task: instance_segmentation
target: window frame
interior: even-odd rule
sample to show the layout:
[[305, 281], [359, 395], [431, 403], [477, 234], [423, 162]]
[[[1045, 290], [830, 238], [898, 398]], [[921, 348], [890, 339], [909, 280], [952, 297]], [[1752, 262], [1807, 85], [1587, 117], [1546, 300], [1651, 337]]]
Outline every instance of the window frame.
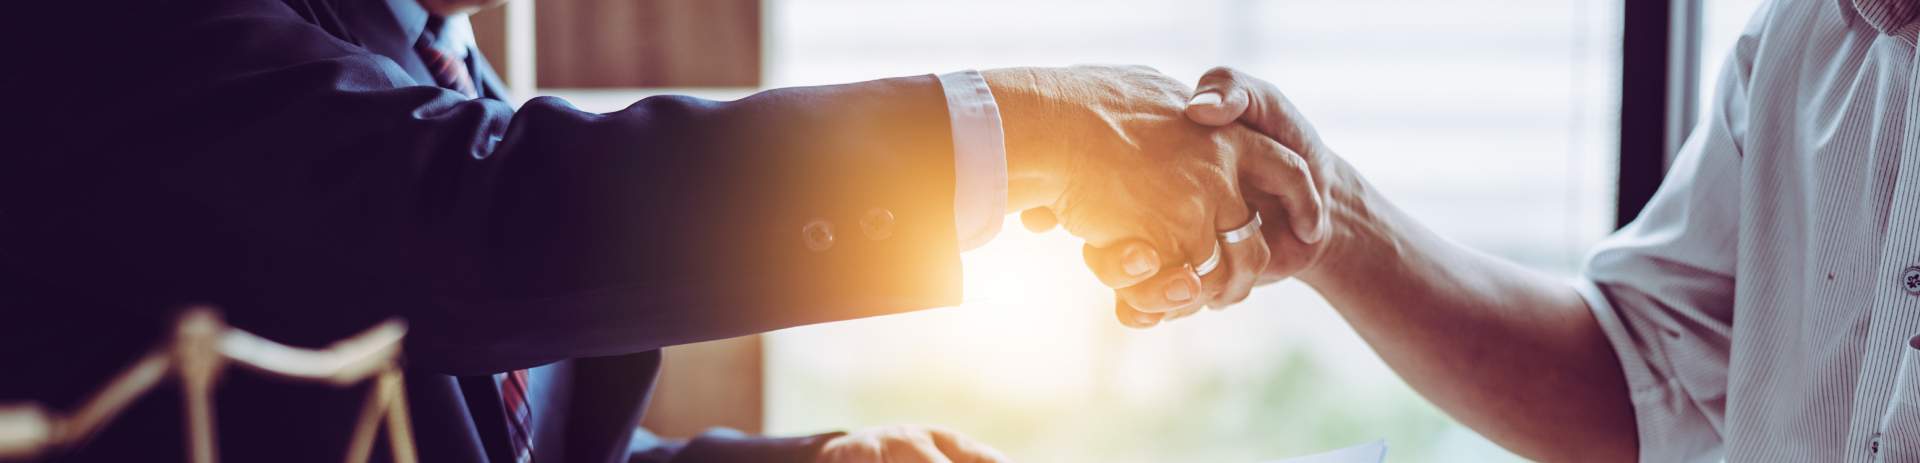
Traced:
[[1619, 140], [1616, 200], [1616, 227], [1623, 227], [1637, 216], [1657, 190], [1673, 157], [1690, 132], [1698, 116], [1699, 64], [1701, 53], [1701, 19], [1703, 0], [1623, 0]]

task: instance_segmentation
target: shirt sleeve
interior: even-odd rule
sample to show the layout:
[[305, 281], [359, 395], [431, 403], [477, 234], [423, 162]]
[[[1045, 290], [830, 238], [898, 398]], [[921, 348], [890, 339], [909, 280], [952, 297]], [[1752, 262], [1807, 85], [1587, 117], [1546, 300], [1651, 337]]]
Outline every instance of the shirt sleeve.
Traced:
[[968, 70], [939, 75], [939, 81], [943, 88], [951, 121], [955, 168], [955, 222], [959, 247], [963, 251], [975, 248], [991, 240], [1001, 228], [1007, 200], [1007, 178], [1006, 155], [1001, 121], [996, 102], [987, 83], [978, 71]]
[[1583, 277], [1576, 285], [1616, 352], [1628, 385], [1636, 417], [1641, 461], [1719, 461], [1725, 453], [1722, 439], [1735, 294], [1734, 289], [1740, 220], [1741, 144], [1747, 125], [1748, 85], [1756, 36], [1751, 27], [1736, 46], [1720, 79], [1716, 102], [1680, 149], [1660, 189], [1634, 221], [1601, 243], [1587, 261]]

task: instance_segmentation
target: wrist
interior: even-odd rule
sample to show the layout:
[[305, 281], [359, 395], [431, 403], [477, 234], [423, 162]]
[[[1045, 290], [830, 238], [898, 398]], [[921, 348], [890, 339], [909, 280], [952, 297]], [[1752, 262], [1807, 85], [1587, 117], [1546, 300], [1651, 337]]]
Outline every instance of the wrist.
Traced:
[[1348, 269], [1365, 267], [1372, 259], [1368, 254], [1392, 247], [1382, 209], [1392, 207], [1350, 165], [1328, 153], [1320, 153], [1331, 160], [1320, 181], [1325, 182], [1325, 206], [1328, 212], [1327, 233], [1319, 245], [1321, 250], [1313, 261], [1296, 276], [1299, 280], [1317, 288], [1333, 283], [1349, 273]]
[[1000, 112], [1007, 165], [1008, 213], [1053, 205], [1067, 187], [1066, 174], [1073, 165], [1067, 134], [1075, 133], [1067, 128], [1072, 125], [1061, 109], [1064, 105], [1048, 87], [1048, 70], [1037, 68], [1008, 68], [987, 70], [981, 72], [994, 96]]

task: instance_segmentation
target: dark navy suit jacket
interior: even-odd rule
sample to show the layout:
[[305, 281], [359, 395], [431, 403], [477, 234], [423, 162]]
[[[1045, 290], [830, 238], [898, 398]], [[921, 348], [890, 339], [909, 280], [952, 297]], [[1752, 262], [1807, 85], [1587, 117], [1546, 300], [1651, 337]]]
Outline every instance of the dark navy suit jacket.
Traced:
[[[960, 270], [953, 220], [953, 147], [942, 91], [932, 76], [767, 91], [732, 103], [671, 96], [647, 98], [618, 113], [588, 114], [552, 97], [532, 99], [517, 110], [495, 98], [469, 99], [431, 84], [402, 22], [383, 0], [193, 0], [173, 1], [36, 2], [6, 22], [18, 68], [5, 71], [8, 107], [0, 183], [0, 402], [32, 400], [66, 411], [161, 338], [177, 308], [190, 303], [216, 304], [238, 328], [295, 345], [320, 346], [396, 315], [410, 322], [406, 356], [410, 405], [422, 456], [429, 461], [506, 461], [505, 422], [487, 374], [543, 365], [535, 447], [540, 461], [622, 461], [664, 346], [957, 303]], [[228, 374], [216, 394], [221, 452], [226, 461], [338, 461], [363, 391], [277, 382], [240, 372]], [[177, 390], [151, 393], [70, 460], [160, 461], [181, 458]], [[670, 457], [680, 461], [777, 461], [806, 458], [819, 437], [788, 440], [699, 439]], [[837, 238], [824, 250], [810, 249], [801, 229], [816, 221], [833, 225]], [[860, 219], [874, 208], [893, 213], [890, 234], [862, 235]], [[477, 57], [490, 97], [500, 92]]]

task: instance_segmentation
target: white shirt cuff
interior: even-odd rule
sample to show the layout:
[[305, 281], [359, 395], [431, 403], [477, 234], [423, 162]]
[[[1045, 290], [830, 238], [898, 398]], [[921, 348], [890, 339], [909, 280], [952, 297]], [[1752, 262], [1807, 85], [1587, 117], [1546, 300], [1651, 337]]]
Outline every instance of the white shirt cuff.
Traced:
[[1007, 202], [1007, 178], [1006, 155], [1000, 116], [996, 102], [986, 81], [978, 71], [967, 70], [938, 75], [949, 109], [955, 164], [955, 224], [960, 251], [970, 250], [990, 241], [1001, 229]]

